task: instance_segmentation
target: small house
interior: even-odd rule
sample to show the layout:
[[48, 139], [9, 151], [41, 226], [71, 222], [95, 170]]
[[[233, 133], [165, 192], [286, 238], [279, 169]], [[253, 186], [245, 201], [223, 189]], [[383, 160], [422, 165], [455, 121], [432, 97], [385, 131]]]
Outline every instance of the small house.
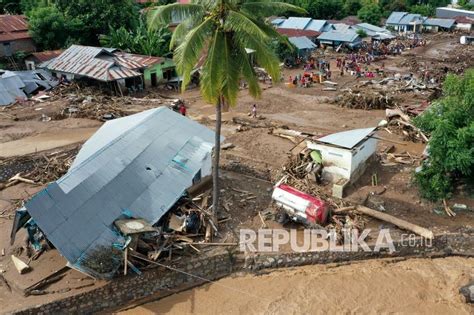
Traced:
[[307, 141], [307, 148], [312, 150], [319, 151], [319, 155], [322, 157], [323, 167], [323, 177], [333, 182], [343, 179], [349, 182], [355, 182], [364, 172], [369, 160], [376, 153], [377, 140], [374, 136], [376, 127], [372, 128], [357, 129], [335, 133], [316, 139]]
[[436, 18], [427, 18], [423, 23], [423, 28], [428, 31], [432, 31], [436, 32], [441, 31], [450, 31], [454, 29], [456, 21], [454, 19]]
[[200, 183], [211, 175], [211, 156], [214, 145], [214, 132], [206, 127], [165, 107], [159, 107], [126, 117], [108, 121], [84, 144], [67, 173], [30, 199], [25, 205], [25, 209], [45, 236], [68, 261], [69, 265], [80, 271], [98, 278], [111, 278], [123, 260], [123, 251], [130, 240], [115, 229], [117, 222], [128, 219], [142, 220], [142, 225], [154, 225], [169, 211], [188, 189]]
[[63, 51], [64, 50], [51, 50], [53, 51], [48, 51], [36, 52], [32, 53], [25, 58], [25, 65], [27, 70], [35, 70], [38, 65], [53, 59], [59, 56]]
[[26, 53], [33, 52], [37, 49], [36, 48], [32, 38], [28, 31], [28, 23], [26, 17], [22, 15], [0, 15], [0, 57], [10, 57], [17, 52], [21, 51]]
[[290, 37], [289, 40], [296, 48], [297, 50], [298, 57], [305, 58], [306, 58], [310, 57], [312, 53], [316, 48], [316, 44], [312, 42], [309, 38], [302, 36], [304, 37]]
[[469, 32], [473, 29], [474, 19], [474, 18], [467, 17], [463, 16], [457, 16], [454, 18], [456, 22], [455, 27], [455, 29], [464, 31]]
[[356, 32], [352, 30], [348, 30], [344, 32], [341, 32], [333, 30], [331, 31], [322, 33], [318, 38], [319, 43], [322, 45], [326, 45], [331, 46], [334, 48], [345, 45], [350, 48], [355, 48], [359, 47], [362, 43], [362, 39]]
[[389, 41], [397, 37], [390, 32], [390, 31], [384, 28], [374, 25], [367, 23], [360, 23], [358, 24], [353, 26], [353, 27], [356, 31], [360, 30], [364, 31], [367, 35], [369, 37], [373, 40], [380, 41]]
[[165, 83], [177, 77], [177, 74], [175, 69], [175, 65], [172, 59], [168, 58], [148, 56], [142, 55], [119, 52], [114, 54], [121, 56], [127, 59], [133, 60], [145, 66], [142, 72], [143, 72], [145, 87], [155, 87], [162, 83]]
[[396, 31], [401, 32], [419, 32], [422, 30], [424, 19], [420, 14], [414, 14], [406, 12], [392, 12], [386, 21], [386, 26], [392, 28]]

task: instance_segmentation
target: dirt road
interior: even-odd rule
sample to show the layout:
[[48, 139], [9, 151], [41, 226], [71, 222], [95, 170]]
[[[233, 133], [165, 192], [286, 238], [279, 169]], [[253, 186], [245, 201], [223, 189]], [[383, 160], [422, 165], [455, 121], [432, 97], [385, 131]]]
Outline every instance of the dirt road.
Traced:
[[474, 276], [474, 259], [452, 257], [443, 259], [427, 260], [418, 259], [394, 263], [386, 261], [368, 261], [340, 267], [322, 266], [309, 266], [304, 268], [280, 270], [261, 276], [248, 276], [223, 279], [215, 283], [177, 294], [156, 302], [149, 303], [123, 312], [121, 314], [243, 314], [385, 314], [393, 313], [402, 314], [472, 314], [474, 308], [464, 302], [458, 292], [459, 287], [467, 283], [470, 277]]

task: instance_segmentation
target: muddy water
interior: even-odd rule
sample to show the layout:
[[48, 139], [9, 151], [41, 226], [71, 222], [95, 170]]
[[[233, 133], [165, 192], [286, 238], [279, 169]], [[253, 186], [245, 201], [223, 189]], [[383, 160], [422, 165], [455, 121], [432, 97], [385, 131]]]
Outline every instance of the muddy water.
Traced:
[[434, 260], [419, 259], [400, 262], [378, 261], [367, 261], [339, 267], [323, 266], [310, 266], [293, 269], [281, 269], [265, 275], [228, 278], [154, 302], [146, 304], [124, 311], [123, 314], [296, 314], [386, 314], [390, 313], [407, 314], [474, 314], [474, 307], [467, 305], [458, 293], [459, 287], [467, 283], [474, 274], [474, 259], [452, 257]]

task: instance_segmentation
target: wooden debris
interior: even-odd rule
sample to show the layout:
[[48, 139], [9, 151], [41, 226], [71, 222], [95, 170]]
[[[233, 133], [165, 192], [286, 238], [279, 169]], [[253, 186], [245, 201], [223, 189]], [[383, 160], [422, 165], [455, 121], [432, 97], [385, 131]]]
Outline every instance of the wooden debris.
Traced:
[[259, 210], [258, 215], [262, 223], [262, 228], [265, 228], [263, 229], [267, 228], [267, 224], [265, 222], [264, 218], [263, 218], [261, 213]]
[[448, 216], [452, 217], [456, 216], [456, 213], [450, 209], [450, 208], [447, 204], [446, 200], [444, 198], [443, 201], [444, 209]]
[[425, 238], [430, 239], [434, 238], [433, 232], [427, 229], [411, 223], [406, 221], [378, 211], [371, 209], [367, 207], [358, 205], [355, 210], [359, 212], [375, 218], [395, 225], [400, 228], [406, 230], [411, 231]]

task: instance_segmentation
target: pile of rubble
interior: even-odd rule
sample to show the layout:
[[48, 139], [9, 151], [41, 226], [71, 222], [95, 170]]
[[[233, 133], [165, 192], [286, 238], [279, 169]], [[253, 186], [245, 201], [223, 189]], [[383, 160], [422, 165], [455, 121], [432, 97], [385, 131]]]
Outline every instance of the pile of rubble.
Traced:
[[74, 147], [48, 153], [36, 153], [22, 156], [18, 156], [0, 159], [0, 189], [6, 188], [14, 185], [20, 182], [42, 185], [56, 180], [66, 173], [71, 165], [79, 150], [80, 146], [74, 146]]
[[354, 109], [362, 109], [367, 110], [380, 109], [384, 109], [393, 107], [396, 103], [393, 97], [382, 91], [377, 92], [373, 91], [366, 91], [352, 90], [350, 89], [345, 91], [340, 95], [335, 98], [335, 101], [339, 106]]
[[[387, 125], [385, 129], [387, 132], [392, 133], [403, 136], [404, 140], [414, 142], [420, 142], [427, 143], [429, 139], [421, 130], [411, 123], [411, 117], [406, 113], [413, 112], [413, 110], [406, 110], [405, 112], [400, 108], [396, 108], [394, 109], [386, 109]], [[415, 116], [419, 114], [418, 112]]]

